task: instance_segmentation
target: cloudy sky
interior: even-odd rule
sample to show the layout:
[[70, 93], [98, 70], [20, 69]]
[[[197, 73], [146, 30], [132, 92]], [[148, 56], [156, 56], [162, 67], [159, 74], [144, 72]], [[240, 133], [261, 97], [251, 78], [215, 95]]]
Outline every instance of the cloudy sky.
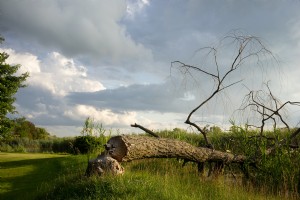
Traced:
[[[228, 83], [243, 80], [240, 84], [235, 85], [216, 97], [193, 117], [193, 121], [203, 124], [217, 125], [225, 128], [231, 119], [238, 121], [245, 118], [232, 112], [239, 107], [242, 97], [251, 89], [259, 89], [263, 82], [270, 81], [270, 86], [275, 95], [283, 101], [300, 101], [300, 11], [300, 1], [296, 0], [222, 0], [77, 0], [0, 0], [0, 33], [6, 41], [0, 46], [0, 50], [7, 52], [10, 56], [7, 62], [14, 64], [21, 64], [20, 72], [29, 71], [30, 77], [27, 81], [28, 87], [19, 90], [15, 104], [20, 115], [58, 136], [70, 136], [79, 135], [84, 121], [87, 117], [92, 117], [107, 128], [117, 129], [122, 133], [135, 131], [129, 124], [138, 123], [152, 129], [170, 129], [176, 127], [188, 128], [184, 123], [189, 112], [209, 95], [215, 83], [204, 75], [193, 73], [192, 77], [179, 71], [176, 66], [171, 67], [171, 62], [177, 60], [191, 65], [202, 66], [210, 72], [214, 72], [215, 66], [209, 61], [210, 57], [202, 54], [199, 50], [204, 47], [212, 46], [220, 49], [218, 60], [221, 72], [226, 71], [235, 53], [234, 48], [223, 48], [220, 42], [224, 37], [233, 33], [259, 37], [276, 58], [276, 63], [265, 57], [260, 59], [261, 63], [251, 60], [244, 62], [246, 70], [241, 70], [229, 77]], [[293, 126], [299, 124], [300, 115], [299, 108], [292, 107], [287, 109], [289, 123]]]

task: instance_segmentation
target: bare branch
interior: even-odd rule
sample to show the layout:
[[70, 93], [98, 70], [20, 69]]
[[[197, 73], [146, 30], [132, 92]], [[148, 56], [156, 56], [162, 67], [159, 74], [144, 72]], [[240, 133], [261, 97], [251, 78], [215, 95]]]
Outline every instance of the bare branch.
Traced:
[[159, 136], [157, 134], [150, 130], [140, 125], [135, 123], [136, 124], [132, 124], [131, 127], [139, 128], [143, 130], [147, 133], [155, 137], [159, 138]]
[[[289, 105], [293, 105], [300, 106], [300, 102], [294, 102], [288, 101], [282, 104], [281, 103], [273, 94], [270, 88], [269, 83], [268, 81], [265, 85], [267, 89], [267, 93], [261, 90], [257, 91], [251, 91], [245, 96], [244, 101], [241, 108], [239, 109], [244, 111], [247, 107], [252, 107], [256, 108], [250, 110], [258, 113], [261, 117], [260, 134], [262, 138], [262, 136], [265, 125], [268, 120], [272, 120], [274, 129], [277, 127], [277, 122], [279, 121], [289, 130], [290, 130], [290, 126], [288, 124], [284, 119], [282, 114], [281, 111], [285, 109], [285, 106]], [[268, 103], [272, 103], [269, 106]]]
[[213, 77], [218, 78], [218, 76], [214, 74], [208, 72], [198, 67], [192, 66], [193, 65], [188, 65], [180, 61], [175, 61], [171, 62], [171, 65], [176, 64], [180, 64], [181, 66], [179, 67], [184, 68], [187, 70], [185, 71], [189, 71], [189, 69], [193, 69], [197, 71], [199, 71], [203, 73]]
[[[247, 36], [239, 35], [235, 32], [225, 37], [220, 41], [223, 42], [228, 39], [229, 39], [233, 42], [231, 43], [237, 45], [237, 50], [232, 62], [228, 67], [224, 66], [225, 72], [221, 73], [221, 70], [218, 61], [218, 49], [214, 47], [206, 47], [199, 50], [209, 50], [207, 55], [213, 55], [212, 60], [215, 67], [216, 73], [209, 72], [203, 68], [198, 67], [191, 65], [186, 64], [180, 61], [175, 61], [171, 63], [171, 68], [175, 64], [179, 64], [179, 70], [184, 69], [183, 75], [190, 74], [194, 74], [190, 71], [200, 72], [199, 73], [210, 77], [215, 83], [214, 88], [210, 95], [196, 106], [188, 115], [186, 119], [185, 123], [190, 125], [196, 128], [204, 137], [207, 146], [212, 146], [208, 140], [206, 131], [195, 123], [191, 121], [191, 119], [195, 112], [196, 112], [206, 104], [213, 98], [218, 94], [228, 88], [241, 82], [242, 80], [226, 83], [229, 75], [233, 74], [236, 70], [243, 66], [244, 62], [250, 58], [255, 57], [259, 61], [260, 55], [268, 54], [273, 55], [262, 43], [259, 38], [252, 36]], [[253, 98], [252, 99], [253, 104], [257, 104], [256, 110], [260, 112], [260, 107], [262, 107], [262, 104], [254, 98], [253, 93], [250, 93], [249, 99]], [[267, 108], [264, 108], [264, 117], [262, 122], [264, 123], [265, 118], [272, 118], [272, 115], [266, 115]]]

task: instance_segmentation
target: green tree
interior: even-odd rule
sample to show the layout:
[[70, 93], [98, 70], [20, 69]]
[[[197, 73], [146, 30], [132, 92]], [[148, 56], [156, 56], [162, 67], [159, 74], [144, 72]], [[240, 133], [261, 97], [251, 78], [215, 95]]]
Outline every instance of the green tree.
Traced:
[[11, 131], [11, 135], [14, 137], [26, 138], [33, 139], [45, 139], [49, 137], [51, 135], [43, 128], [37, 127], [31, 122], [27, 120], [25, 120], [27, 119], [23, 117], [21, 118], [17, 118], [13, 120], [13, 128]]
[[[15, 108], [13, 104], [14, 103], [16, 99], [14, 96], [17, 92], [19, 88], [21, 88], [27, 86], [23, 84], [29, 75], [28, 73], [24, 73], [20, 75], [16, 74], [18, 70], [20, 67], [20, 65], [11, 65], [7, 63], [6, 62], [6, 61], [9, 56], [8, 54], [4, 52], [0, 53], [0, 139], [6, 138], [10, 135], [10, 131], [12, 127], [12, 122], [11, 120], [7, 118], [7, 114], [10, 113], [14, 113], [16, 112]], [[1, 45], [3, 41], [5, 39], [0, 36], [0, 43]]]

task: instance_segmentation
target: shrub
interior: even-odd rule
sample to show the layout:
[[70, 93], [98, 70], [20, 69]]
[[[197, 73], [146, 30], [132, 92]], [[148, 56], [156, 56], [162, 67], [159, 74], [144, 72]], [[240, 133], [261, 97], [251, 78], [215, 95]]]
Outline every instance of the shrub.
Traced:
[[88, 153], [93, 153], [97, 151], [101, 151], [101, 147], [105, 144], [105, 142], [102, 137], [97, 137], [89, 135], [84, 135], [86, 136], [79, 136], [75, 138], [73, 149], [74, 149], [75, 153], [87, 154]]
[[56, 153], [72, 153], [73, 155], [74, 151], [74, 148], [73, 148], [75, 140], [74, 138], [57, 138], [53, 140], [52, 149], [53, 152]]
[[104, 151], [103, 146], [107, 141], [111, 134], [110, 132], [108, 136], [104, 136], [106, 131], [103, 127], [101, 123], [99, 124], [95, 122], [93, 118], [88, 117], [85, 121], [81, 132], [82, 136], [80, 136], [76, 137], [74, 142], [73, 144], [73, 148], [76, 154], [89, 154], [94, 153], [97, 151]]

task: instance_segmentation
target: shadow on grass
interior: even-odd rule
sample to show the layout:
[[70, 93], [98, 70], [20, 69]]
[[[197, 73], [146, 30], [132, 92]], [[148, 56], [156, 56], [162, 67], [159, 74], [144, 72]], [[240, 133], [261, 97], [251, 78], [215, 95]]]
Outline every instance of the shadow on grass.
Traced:
[[67, 163], [71, 163], [72, 158], [68, 156], [68, 157], [42, 158], [13, 161], [0, 162], [1, 175], [0, 180], [0, 199], [34, 199], [38, 193], [38, 188], [40, 188], [43, 183], [51, 184], [64, 173], [67, 169], [68, 165]]

